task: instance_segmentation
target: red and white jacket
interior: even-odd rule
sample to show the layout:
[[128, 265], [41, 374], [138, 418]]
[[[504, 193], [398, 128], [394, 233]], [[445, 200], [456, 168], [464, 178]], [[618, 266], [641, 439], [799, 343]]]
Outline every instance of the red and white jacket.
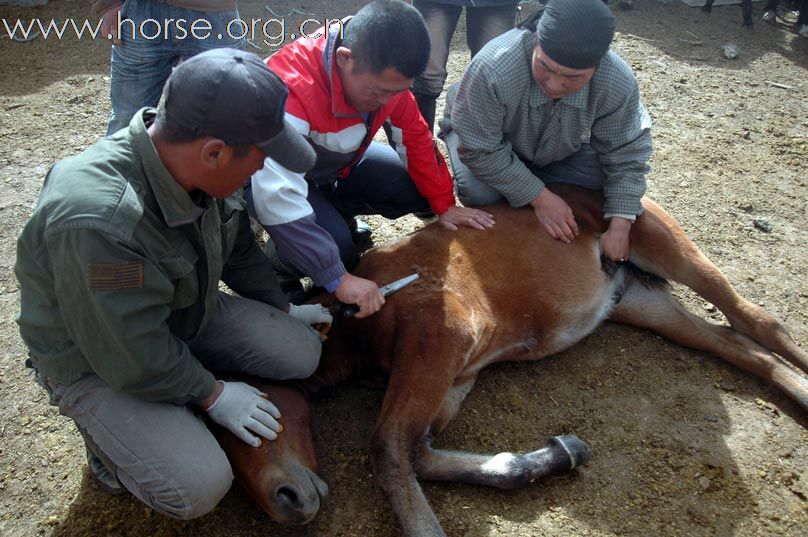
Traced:
[[341, 80], [336, 66], [335, 52], [341, 43], [341, 26], [333, 25], [327, 33], [321, 28], [318, 38], [301, 38], [286, 46], [267, 59], [267, 64], [288, 86], [289, 94], [286, 104], [286, 120], [311, 143], [317, 154], [316, 167], [304, 175], [293, 173], [268, 158], [263, 169], [252, 177], [252, 194], [257, 218], [269, 231], [282, 258], [331, 291], [345, 271], [339, 259], [338, 249], [328, 233], [314, 223], [313, 210], [306, 200], [309, 185], [347, 180], [352, 166], [359, 161], [378, 130], [385, 126], [390, 144], [398, 153], [417, 189], [428, 201], [434, 212], [439, 215], [455, 205], [452, 180], [446, 163], [434, 144], [434, 140], [411, 92], [405, 91], [396, 95], [366, 119], [345, 101]]

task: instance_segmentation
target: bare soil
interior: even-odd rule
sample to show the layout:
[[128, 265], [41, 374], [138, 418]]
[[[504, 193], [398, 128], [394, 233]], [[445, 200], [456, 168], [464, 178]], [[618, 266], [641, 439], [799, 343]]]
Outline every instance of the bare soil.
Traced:
[[[426, 493], [451, 536], [616, 535], [731, 536], [804, 535], [808, 526], [808, 415], [779, 392], [706, 354], [686, 350], [642, 330], [607, 324], [567, 353], [535, 363], [507, 364], [485, 370], [457, 418], [439, 440], [441, 446], [488, 452], [537, 449], [548, 435], [574, 432], [592, 444], [595, 457], [585, 468], [512, 493], [441, 482], [425, 485]], [[270, 521], [236, 485], [215, 512], [198, 520], [178, 523], [151, 512], [130, 496], [106, 496], [88, 477], [82, 443], [72, 424], [56, 412], [22, 366], [25, 354], [14, 320], [20, 297], [13, 271], [16, 237], [32, 209], [48, 166], [85, 148], [104, 135], [108, 110], [108, 46], [103, 42], [36, 39], [22, 44], [0, 37], [0, 242], [0, 535], [65, 537], [118, 535], [397, 536], [397, 522], [372, 478], [367, 443], [383, 392], [349, 384], [331, 391], [316, 403], [314, 431], [330, 496], [317, 519], [305, 528], [283, 528]], [[782, 21], [775, 25], [758, 22], [754, 31], [743, 30], [739, 6], [716, 7], [710, 17], [681, 3], [637, 0], [633, 11], [616, 10], [619, 34], [614, 46], [636, 70], [644, 100], [655, 122], [655, 151], [648, 195], [666, 207], [743, 294], [778, 316], [802, 346], [808, 348], [808, 251], [805, 247], [808, 155], [808, 39], [800, 38]], [[287, 30], [309, 15], [320, 19], [353, 13], [363, 1], [272, 1], [273, 11], [287, 17]], [[87, 1], [55, 0], [41, 8], [0, 7], [0, 18], [88, 17]], [[379, 241], [392, 238], [422, 225], [410, 217], [394, 222], [371, 218]], [[450, 82], [459, 79], [468, 58], [461, 24], [450, 63]], [[688, 307], [703, 316], [721, 323], [721, 314], [689, 292], [678, 290]], [[267, 17], [263, 2], [241, 1], [243, 17]], [[725, 59], [720, 47], [731, 42], [741, 50], [737, 59]]]

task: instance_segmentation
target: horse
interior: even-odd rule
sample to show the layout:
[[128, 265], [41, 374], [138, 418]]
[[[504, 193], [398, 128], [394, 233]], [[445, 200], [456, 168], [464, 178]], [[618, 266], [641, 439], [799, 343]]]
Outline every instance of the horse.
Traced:
[[[605, 320], [647, 328], [683, 346], [710, 352], [776, 386], [804, 408], [808, 410], [808, 355], [794, 342], [780, 322], [759, 306], [741, 297], [724, 276], [691, 241], [674, 219], [653, 201], [643, 198], [644, 213], [638, 217], [630, 232], [631, 252], [628, 263], [613, 263], [601, 257], [597, 240], [606, 227], [601, 210], [603, 199], [600, 193], [563, 185], [548, 186], [571, 206], [581, 232], [570, 245], [550, 238], [529, 208], [515, 209], [501, 204], [484, 208], [496, 216], [495, 228], [483, 231], [466, 228], [450, 232], [435, 223], [394, 242], [368, 251], [354, 273], [384, 284], [417, 271], [421, 278], [391, 296], [380, 311], [366, 319], [336, 318], [324, 347], [320, 366], [313, 376], [297, 385], [303, 406], [308, 396], [364, 370], [387, 373], [387, 388], [371, 442], [371, 458], [375, 477], [390, 502], [406, 537], [445, 535], [419, 484], [419, 480], [444, 480], [487, 485], [507, 489], [525, 486], [544, 475], [568, 470], [591, 456], [587, 444], [571, 435], [553, 438], [545, 448], [529, 453], [474, 454], [433, 448], [431, 443], [456, 414], [482, 368], [499, 361], [534, 360], [563, 351], [582, 339]], [[276, 485], [265, 485], [253, 469], [285, 464], [237, 440], [226, 449], [242, 482], [258, 498], [286, 502]], [[716, 325], [689, 313], [670, 293], [667, 280], [684, 283], [723, 312], [730, 326]], [[288, 424], [277, 442], [291, 432]], [[307, 430], [294, 435], [311, 435]]]

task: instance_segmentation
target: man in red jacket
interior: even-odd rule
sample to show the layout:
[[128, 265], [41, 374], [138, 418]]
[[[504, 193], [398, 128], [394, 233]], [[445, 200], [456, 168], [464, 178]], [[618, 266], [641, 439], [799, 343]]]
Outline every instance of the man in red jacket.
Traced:
[[[345, 303], [359, 305], [359, 318], [376, 312], [385, 303], [376, 283], [348, 274], [358, 258], [349, 227], [354, 215], [377, 214], [393, 219], [414, 212], [433, 212], [448, 230], [461, 225], [482, 229], [495, 225], [492, 216], [487, 212], [455, 205], [452, 180], [447, 167], [409, 89], [415, 77], [424, 70], [429, 54], [429, 36], [423, 19], [416, 9], [399, 0], [375, 0], [361, 9], [356, 15], [291, 43], [267, 60], [268, 66], [285, 81], [289, 89], [285, 118], [314, 146], [318, 163], [306, 174], [294, 173], [268, 158], [263, 169], [252, 177], [251, 192], [254, 214], [269, 233], [276, 249], [267, 251], [277, 264], [287, 267], [291, 273], [307, 275]], [[386, 132], [390, 146], [372, 140], [382, 126]]]

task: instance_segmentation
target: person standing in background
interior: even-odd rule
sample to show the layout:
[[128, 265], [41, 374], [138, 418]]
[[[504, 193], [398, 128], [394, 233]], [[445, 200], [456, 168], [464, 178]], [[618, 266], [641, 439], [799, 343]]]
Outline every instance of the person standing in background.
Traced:
[[447, 77], [447, 63], [451, 41], [462, 10], [466, 10], [466, 40], [472, 58], [489, 40], [514, 27], [517, 4], [517, 0], [411, 0], [410, 3], [419, 10], [426, 22], [431, 42], [431, 51], [425, 71], [415, 79], [411, 89], [416, 98], [420, 112], [428, 124], [430, 131], [434, 131], [436, 102], [442, 91]]
[[[135, 112], [144, 107], [156, 107], [164, 86], [172, 70], [178, 63], [206, 50], [223, 47], [244, 49], [245, 39], [241, 37], [242, 25], [230, 23], [240, 19], [236, 0], [92, 0], [93, 11], [103, 20], [102, 35], [108, 36], [112, 47], [110, 66], [110, 86], [111, 110], [106, 135], [111, 135], [122, 128], [127, 127]], [[198, 33], [188, 31], [194, 21], [200, 21]], [[149, 18], [161, 23], [160, 36], [153, 22], [142, 23]], [[168, 21], [187, 21], [181, 25]], [[126, 19], [133, 21], [119, 24]]]

